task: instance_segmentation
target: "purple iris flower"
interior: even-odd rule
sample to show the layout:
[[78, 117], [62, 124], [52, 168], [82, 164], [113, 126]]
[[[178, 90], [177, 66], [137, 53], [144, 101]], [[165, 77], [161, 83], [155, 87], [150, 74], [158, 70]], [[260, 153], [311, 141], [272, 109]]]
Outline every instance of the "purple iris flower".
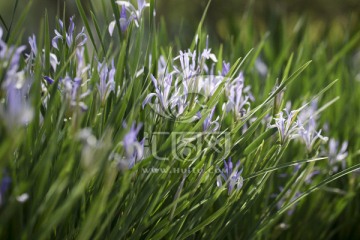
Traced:
[[205, 48], [207, 49], [204, 49], [201, 55], [202, 58], [207, 60], [210, 59], [214, 62], [217, 62], [217, 58], [216, 58], [215, 54], [211, 53], [211, 49], [209, 48]]
[[68, 103], [69, 105], [73, 107], [78, 106], [84, 111], [85, 111], [89, 108], [87, 106], [82, 100], [90, 94], [90, 90], [84, 93], [81, 92], [82, 79], [80, 78], [75, 78], [73, 79], [68, 76], [67, 75], [64, 79], [60, 79], [59, 81], [60, 85], [60, 89], [63, 95], [63, 96]]
[[214, 64], [213, 64], [210, 71], [209, 75], [198, 76], [195, 81], [192, 82], [193, 84], [189, 86], [194, 92], [199, 93], [207, 98], [212, 96], [218, 88], [221, 83], [225, 81], [225, 78], [221, 75], [214, 75]]
[[30, 36], [28, 41], [31, 49], [31, 54], [32, 54], [36, 55], [38, 51], [37, 49], [36, 36], [33, 34], [34, 35]]
[[207, 64], [206, 65], [206, 60], [212, 59], [212, 62], [217, 62], [217, 58], [216, 58], [215, 54], [211, 53], [211, 49], [206, 46], [206, 47], [203, 51], [203, 52], [198, 55], [197, 55], [195, 49], [192, 53], [190, 50], [186, 51], [180, 51], [180, 53], [176, 58], [175, 56], [174, 60], [179, 60], [181, 68], [176, 68], [178, 67], [174, 66], [175, 72], [181, 75], [184, 81], [190, 86], [201, 74], [205, 72], [205, 73], [209, 74], [209, 68]]
[[240, 161], [238, 161], [235, 167], [236, 168], [233, 168], [233, 164], [231, 160], [231, 158], [229, 158], [227, 163], [224, 159], [224, 168], [222, 172], [220, 169], [220, 174], [217, 178], [217, 186], [220, 187], [223, 185], [222, 180], [224, 181], [227, 186], [228, 190], [228, 196], [232, 193], [235, 188], [235, 185], [237, 188], [235, 189], [239, 190], [242, 188], [243, 184], [243, 178], [241, 175], [243, 169], [238, 170], [240, 166]]
[[31, 85], [31, 81], [26, 77], [24, 71], [18, 71], [20, 65], [20, 61], [21, 55], [26, 46], [22, 46], [17, 48], [13, 46], [8, 47], [1, 39], [2, 35], [2, 29], [0, 32], [0, 62], [8, 68], [5, 71], [5, 78], [3, 82], [2, 87], [6, 93], [5, 102], [5, 106], [0, 106], [0, 114], [8, 125], [10, 129], [16, 126], [28, 124], [31, 120], [33, 116], [33, 112], [30, 104], [29, 97], [29, 93]]
[[222, 67], [222, 71], [221, 75], [224, 76], [225, 76], [229, 73], [230, 69], [230, 65], [231, 66], [229, 62], [228, 63], [224, 61], [223, 62]]
[[[28, 65], [28, 67], [30, 74], [34, 74], [33, 73], [31, 69], [33, 66], [36, 55], [37, 57], [38, 52], [36, 40], [36, 36], [34, 35], [32, 35], [28, 40], [30, 47], [31, 50], [29, 55], [27, 55], [26, 61]], [[55, 54], [51, 53], [48, 54], [50, 54], [49, 56], [50, 64], [53, 70], [56, 71], [56, 68], [59, 63], [57, 58]], [[42, 61], [44, 61], [45, 57], [45, 50], [43, 49]]]
[[33, 113], [28, 97], [28, 93], [31, 85], [29, 81], [22, 81], [17, 79], [13, 79], [16, 80], [9, 82], [6, 86], [6, 108], [4, 116], [10, 126], [22, 125], [26, 125], [31, 121], [33, 117]]
[[180, 50], [180, 54], [176, 57], [175, 56], [174, 60], [179, 60], [180, 62], [181, 69], [178, 69], [175, 65], [174, 68], [177, 73], [182, 75], [185, 81], [190, 81], [188, 80], [193, 79], [200, 74], [200, 70], [198, 67], [198, 63], [196, 55], [196, 51], [192, 52], [190, 50], [185, 52], [181, 51]]
[[99, 84], [97, 84], [97, 87], [99, 92], [100, 98], [103, 104], [111, 92], [115, 90], [115, 80], [114, 82], [115, 70], [114, 64], [112, 61], [111, 68], [112, 69], [109, 69], [105, 62], [101, 63], [99, 61], [97, 70], [99, 74], [100, 80]]
[[87, 74], [90, 67], [88, 64], [86, 64], [84, 57], [84, 47], [81, 47], [76, 49], [76, 66], [77, 64], [76, 71], [76, 78], [81, 78], [86, 80], [87, 78]]
[[138, 139], [138, 135], [142, 127], [141, 123], [137, 124], [133, 123], [128, 133], [124, 136], [123, 141], [122, 141], [125, 153], [125, 156], [129, 164], [128, 167], [131, 168], [135, 165], [136, 162], [141, 160], [143, 158], [144, 150], [144, 138], [143, 140], [139, 142]]
[[[144, 8], [150, 6], [150, 4], [145, 2], [145, 0], [137, 0], [138, 6], [137, 10], [130, 2], [126, 1], [116, 1], [117, 4], [121, 6], [120, 16], [119, 25], [120, 23], [120, 28], [122, 32], [125, 32], [132, 21], [134, 21], [136, 26], [139, 27], [139, 23], [141, 19], [143, 12]], [[110, 36], [112, 36], [116, 23], [114, 19], [109, 25], [108, 29]], [[127, 12], [129, 13], [129, 17], [127, 16]]]
[[226, 93], [228, 100], [223, 106], [223, 109], [227, 112], [233, 111], [236, 119], [239, 119], [245, 115], [250, 109], [250, 101], [254, 101], [255, 100], [253, 96], [250, 91], [250, 86], [245, 87], [244, 82], [244, 77], [242, 72], [240, 72], [240, 73], [237, 78], [236, 78], [232, 81], [226, 86]]
[[[151, 93], [147, 95], [143, 102], [142, 107], [150, 103], [154, 96], [156, 100], [154, 107], [157, 113], [162, 114], [169, 115], [169, 117], [177, 117], [181, 115], [184, 111], [187, 106], [187, 91], [186, 87], [182, 84], [179, 86], [176, 83], [173, 87], [173, 74], [166, 74], [158, 80], [152, 75], [150, 75], [152, 81], [155, 89], [155, 93]], [[171, 89], [175, 86], [178, 86], [172, 93]]]
[[[86, 97], [91, 93], [90, 89], [86, 89], [86, 92], [83, 88], [88, 80], [87, 79], [87, 74], [90, 67], [85, 63], [84, 56], [84, 49], [85, 48], [81, 47], [76, 49], [76, 73], [74, 79], [67, 75], [65, 78], [60, 78], [59, 83], [59, 88], [65, 100], [71, 107], [78, 106], [84, 111], [88, 110], [87, 109], [87, 105], [82, 101]], [[43, 77], [47, 82], [48, 84], [52, 84], [55, 80], [48, 76]]]
[[[121, 31], [124, 32], [125, 32], [133, 19], [133, 16], [127, 17], [126, 8], [123, 4], [122, 7], [120, 14], [120, 18], [119, 22]], [[110, 22], [108, 29], [110, 36], [114, 35], [113, 34], [113, 33], [116, 23], [115, 19], [114, 21]]]
[[[27, 48], [24, 46], [16, 47], [12, 46], [8, 46], [2, 39], [3, 31], [1, 27], [0, 29], [0, 62], [2, 62], [2, 64], [3, 68], [7, 68], [7, 74], [10, 75], [14, 75], [19, 69], [19, 65], [22, 52]], [[5, 78], [7, 78], [6, 75]]]
[[[85, 30], [83, 26], [81, 32], [74, 36], [75, 24], [73, 20], [75, 18], [71, 16], [68, 30], [65, 34], [65, 39], [63, 35], [56, 30], [55, 31], [55, 35], [56, 35], [52, 40], [52, 46], [58, 50], [59, 50], [58, 46], [58, 42], [59, 40], [66, 41], [67, 47], [71, 48], [75, 42], [77, 48], [78, 47], [82, 46], [86, 43], [87, 39], [87, 35], [85, 34]], [[65, 31], [63, 22], [60, 19], [59, 22], [61, 32]]]
[[299, 135], [301, 139], [305, 144], [306, 148], [309, 154], [313, 150], [315, 143], [319, 140], [325, 142], [327, 142], [328, 138], [321, 135], [321, 130], [317, 131], [317, 123], [316, 121], [318, 116], [316, 115], [317, 107], [317, 101], [315, 100], [311, 102], [309, 106], [305, 108], [300, 112], [298, 117]]
[[55, 81], [51, 78], [47, 76], [42, 77], [47, 81], [48, 84], [53, 84], [54, 82]]
[[136, 26], [139, 26], [139, 22], [141, 19], [143, 12], [145, 8], [150, 6], [151, 5], [144, 0], [137, 0], [137, 9], [128, 1], [116, 1], [117, 4], [123, 6], [130, 12], [131, 16], [135, 21]]
[[120, 13], [120, 23], [121, 31], [124, 32], [126, 31], [130, 22], [129, 20], [131, 19], [127, 19], [126, 9], [123, 5]]
[[341, 168], [344, 169], [346, 168], [346, 159], [348, 155], [347, 149], [348, 145], [348, 142], [346, 141], [341, 144], [341, 147], [339, 141], [333, 138], [332, 137], [329, 141], [328, 151], [325, 151], [323, 155], [328, 156], [329, 164], [331, 168], [331, 170], [335, 173], [339, 171], [339, 163], [341, 163]]
[[278, 130], [280, 135], [280, 142], [283, 144], [287, 142], [287, 141], [295, 138], [298, 136], [299, 126], [297, 122], [296, 123], [296, 118], [298, 111], [289, 111], [285, 108], [284, 110], [287, 116], [285, 118], [283, 112], [278, 113], [278, 117], [274, 118], [275, 122], [275, 124], [270, 126], [273, 127], [277, 127]]
[[[203, 131], [213, 131], [213, 132], [219, 129], [220, 126], [218, 122], [219, 119], [219, 115], [215, 120], [212, 120], [215, 110], [215, 106], [211, 111], [208, 117], [206, 117], [203, 123]], [[201, 115], [199, 111], [198, 116], [200, 119], [201, 117]]]
[[199, 62], [201, 62], [200, 60], [204, 61], [205, 60], [211, 59], [213, 62], [217, 62], [217, 58], [216, 58], [215, 54], [211, 53], [211, 48], [209, 48], [209, 37], [207, 34], [206, 44], [205, 48], [202, 53], [201, 55], [201, 59], [199, 59]]
[[5, 196], [11, 184], [11, 178], [9, 176], [5, 175], [1, 180], [0, 187], [0, 206], [2, 206], [5, 201]]
[[305, 143], [306, 148], [309, 153], [312, 151], [315, 144], [318, 139], [324, 142], [325, 142], [329, 139], [328, 138], [321, 135], [321, 130], [317, 131], [316, 130], [316, 123], [314, 118], [312, 116], [308, 121], [308, 122], [304, 124], [300, 122], [299, 123], [300, 128], [299, 129], [299, 135], [304, 143]]
[[[179, 55], [173, 59], [174, 61], [179, 60], [179, 66], [172, 64], [168, 64], [163, 56], [161, 56], [158, 62], [158, 69], [159, 69], [157, 77], [150, 75], [152, 81], [155, 89], [155, 92], [148, 94], [142, 104], [143, 108], [155, 98], [155, 102], [151, 106], [157, 113], [168, 118], [175, 119], [181, 118], [181, 121], [193, 121], [199, 118], [195, 116], [184, 116], [190, 104], [201, 104], [201, 97], [205, 97], [205, 100], [213, 94], [224, 79], [224, 76], [213, 76], [213, 67], [209, 69], [206, 64], [206, 60], [217, 61], [216, 57], [207, 46], [202, 53], [198, 54], [194, 51], [180, 51]], [[207, 74], [202, 76], [205, 71]]]
[[255, 68], [261, 76], [266, 77], [266, 76], [268, 72], [268, 68], [264, 61], [260, 58], [258, 57], [255, 62]]
[[[83, 111], [86, 111], [88, 108], [84, 102], [80, 101], [90, 94], [90, 91], [88, 91], [84, 93], [81, 92], [80, 87], [81, 89], [82, 79], [80, 78], [75, 78], [72, 82], [72, 90], [68, 89], [70, 94], [68, 95], [71, 95], [71, 105], [74, 106], [76, 105], [77, 98], [79, 100], [78, 104]], [[69, 78], [68, 79], [69, 81]]]

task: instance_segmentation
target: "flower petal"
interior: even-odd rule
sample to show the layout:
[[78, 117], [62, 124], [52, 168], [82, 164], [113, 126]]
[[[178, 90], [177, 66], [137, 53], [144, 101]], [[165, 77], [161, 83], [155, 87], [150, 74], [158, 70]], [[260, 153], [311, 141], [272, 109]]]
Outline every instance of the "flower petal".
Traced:
[[148, 94], [142, 104], [142, 108], [144, 109], [145, 105], [146, 105], [151, 101], [152, 97], [157, 96], [157, 94], [155, 93], [152, 93]]
[[117, 22], [113, 21], [111, 22], [110, 23], [108, 29], [110, 36], [114, 35], [113, 34], [113, 33], [116, 23]]

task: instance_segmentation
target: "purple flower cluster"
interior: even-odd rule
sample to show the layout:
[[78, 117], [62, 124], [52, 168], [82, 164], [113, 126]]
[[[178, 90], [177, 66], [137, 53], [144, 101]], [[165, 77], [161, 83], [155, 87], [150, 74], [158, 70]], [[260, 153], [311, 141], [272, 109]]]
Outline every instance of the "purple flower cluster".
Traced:
[[[78, 47], [76, 50], [75, 60], [76, 66], [75, 77], [71, 77], [69, 73], [63, 78], [59, 78], [59, 89], [62, 94], [63, 100], [68, 106], [73, 107], [79, 106], [83, 111], [86, 111], [88, 107], [83, 101], [87, 96], [91, 94], [91, 90], [87, 87], [88, 78], [87, 73], [88, 75], [89, 66], [85, 63], [84, 56], [84, 47]], [[55, 80], [48, 76], [44, 77], [48, 84], [53, 84], [54, 81]]]
[[231, 66], [229, 62], [227, 62], [223, 61], [222, 68], [222, 70], [221, 75], [225, 77], [230, 71], [230, 66]]
[[321, 130], [317, 131], [317, 118], [316, 112], [317, 110], [317, 101], [315, 100], [310, 103], [310, 105], [305, 108], [299, 113], [298, 118], [299, 134], [300, 138], [305, 144], [308, 153], [311, 153], [314, 149], [315, 144], [319, 140], [323, 142], [327, 142], [328, 138], [321, 135]]
[[3, 175], [3, 177], [0, 181], [0, 206], [2, 206], [5, 201], [5, 196], [9, 188], [11, 183], [11, 179], [10, 177], [6, 175], [6, 172], [4, 177]]
[[87, 40], [87, 35], [85, 34], [85, 30], [83, 26], [81, 32], [76, 35], [76, 37], [74, 33], [75, 29], [74, 17], [71, 17], [70, 20], [69, 26], [67, 32], [65, 29], [64, 23], [60, 20], [59, 19], [60, 32], [56, 30], [55, 31], [55, 35], [56, 35], [52, 40], [52, 45], [55, 49], [59, 50], [59, 41], [60, 39], [63, 43], [65, 41], [68, 47], [68, 48], [72, 48], [75, 43], [75, 47], [79, 47], [84, 46]]
[[[139, 124], [133, 123], [131, 127], [127, 133], [124, 137], [121, 143], [123, 147], [124, 151], [124, 156], [118, 159], [118, 165], [120, 169], [131, 169], [135, 164], [143, 159], [144, 153], [144, 138], [140, 141], [138, 141], [138, 135], [142, 127], [142, 125], [140, 122]], [[126, 127], [126, 124], [124, 124], [124, 127]]]
[[98, 70], [100, 80], [97, 86], [100, 98], [102, 104], [104, 104], [110, 93], [115, 91], [115, 83], [114, 79], [115, 75], [115, 70], [114, 63], [112, 62], [110, 70], [109, 68], [106, 64], [105, 62], [100, 62], [98, 63], [97, 72]]
[[88, 91], [82, 93], [81, 87], [82, 89], [82, 78], [76, 78], [72, 79], [71, 77], [67, 76], [65, 78], [60, 80], [61, 91], [62, 91], [64, 99], [70, 106], [74, 107], [78, 106], [84, 111], [86, 111], [88, 107], [87, 106], [82, 100], [91, 93]]
[[199, 76], [206, 74], [206, 75], [210, 74], [209, 67], [206, 63], [207, 60], [211, 60], [211, 62], [216, 63], [217, 61], [215, 54], [213, 54], [208, 46], [208, 41], [207, 41], [205, 49], [197, 56], [196, 50], [192, 51], [191, 50], [185, 51], [180, 51], [180, 54], [173, 60], [179, 60], [180, 64], [180, 68], [175, 65], [173, 67], [178, 75], [190, 86], [196, 81]]
[[[218, 130], [220, 126], [219, 122], [219, 116], [214, 120], [212, 120], [215, 110], [215, 106], [211, 111], [210, 113], [205, 119], [203, 123], [203, 130], [204, 132], [209, 131], [214, 132]], [[199, 112], [198, 114], [199, 118], [201, 118], [201, 114]]]
[[290, 111], [290, 113], [287, 109], [283, 109], [286, 115], [284, 118], [284, 113], [282, 112], [279, 113], [277, 118], [274, 118], [275, 122], [275, 124], [273, 125], [269, 125], [272, 127], [276, 127], [279, 132], [281, 145], [285, 143], [289, 140], [296, 138], [298, 136], [298, 132], [299, 128], [298, 127], [298, 122], [297, 124], [296, 119], [298, 112], [299, 111]]
[[223, 109], [227, 112], [228, 112], [232, 111], [235, 115], [235, 119], [239, 120], [240, 119], [248, 113], [250, 109], [250, 101], [254, 101], [255, 100], [253, 96], [250, 91], [250, 86], [245, 87], [244, 82], [244, 77], [242, 72], [240, 72], [240, 74], [228, 84], [226, 88], [226, 92], [228, 99], [228, 101], [223, 105]]
[[133, 124], [129, 131], [125, 136], [123, 140], [123, 143], [126, 157], [130, 160], [130, 167], [134, 166], [135, 162], [139, 160], [143, 157], [144, 145], [144, 140], [140, 141], [140, 143], [137, 139], [137, 136], [142, 126], [142, 124]]
[[5, 90], [6, 94], [5, 105], [0, 107], [0, 114], [4, 119], [10, 130], [11, 129], [16, 126], [28, 124], [32, 120], [33, 114], [32, 108], [29, 99], [29, 93], [32, 81], [26, 74], [22, 69], [20, 72], [21, 54], [25, 50], [25, 46], [16, 47], [12, 46], [8, 46], [2, 39], [3, 30], [0, 27], [0, 65], [5, 69], [4, 80], [1, 87]]
[[285, 143], [289, 140], [296, 138], [299, 138], [305, 145], [308, 153], [310, 153], [314, 150], [315, 146], [318, 141], [326, 142], [328, 138], [321, 135], [321, 130], [317, 131], [316, 116], [316, 109], [317, 105], [316, 102], [312, 102], [309, 106], [301, 110], [290, 111], [287, 109], [283, 109], [287, 116], [285, 118], [283, 112], [279, 113], [277, 118], [274, 118], [275, 124], [269, 126], [278, 128], [280, 139], [281, 144]]
[[[183, 89], [179, 88], [172, 93], [171, 91], [173, 86], [172, 87], [173, 78], [172, 74], [166, 74], [163, 78], [157, 79], [152, 75], [150, 75], [153, 84], [155, 89], [155, 93], [148, 94], [142, 104], [143, 109], [149, 103], [154, 96], [156, 99], [156, 108], [158, 112], [166, 112], [170, 109], [173, 109], [177, 104], [178, 106], [177, 113], [174, 115], [176, 116], [180, 114], [184, 111], [185, 104], [179, 104], [186, 101], [186, 94], [187, 88]], [[181, 94], [181, 90], [185, 92], [185, 94]]]
[[11, 79], [16, 78], [17, 73], [18, 75], [20, 64], [20, 59], [22, 52], [27, 48], [24, 46], [16, 47], [12, 46], [8, 46], [2, 39], [3, 31], [1, 27], [0, 28], [0, 60], [2, 67], [2, 68], [6, 69], [5, 82], [5, 83], [8, 81], [12, 81], [8, 79]]
[[347, 149], [348, 147], [348, 142], [346, 141], [341, 144], [341, 147], [339, 141], [333, 138], [331, 138], [328, 145], [328, 149], [324, 150], [322, 155], [328, 157], [329, 166], [330, 166], [332, 172], [334, 173], [338, 172], [340, 168], [345, 170], [346, 166], [346, 159], [348, 155]]
[[305, 144], [308, 153], [312, 152], [312, 151], [317, 140], [322, 140], [320, 141], [326, 142], [328, 138], [321, 135], [321, 130], [317, 131], [316, 128], [316, 123], [315, 119], [311, 117], [312, 118], [309, 118], [307, 123], [304, 124], [300, 123], [299, 126], [300, 124], [299, 134], [302, 140]]
[[[158, 63], [158, 77], [150, 75], [155, 91], [147, 95], [143, 102], [142, 106], [150, 105], [157, 114], [184, 121], [193, 121], [202, 117], [200, 113], [195, 116], [185, 117], [183, 116], [193, 108], [195, 104], [199, 104], [202, 109], [206, 107], [206, 102], [215, 92], [221, 85], [225, 86], [227, 102], [223, 106], [223, 112], [227, 113], [233, 112], [236, 117], [236, 120], [240, 120], [250, 109], [250, 103], [254, 98], [250, 91], [250, 87], [244, 85], [244, 78], [242, 72], [234, 79], [229, 79], [225, 76], [230, 72], [230, 63], [223, 62], [223, 68], [221, 73], [214, 75], [214, 65], [217, 61], [217, 57], [208, 46], [208, 41], [205, 48], [199, 53], [196, 51], [180, 51], [180, 54], [174, 58], [172, 62], [166, 62], [163, 56], [160, 57]], [[212, 119], [216, 106], [209, 113], [210, 115], [205, 119], [203, 127], [204, 131], [209, 130], [213, 131], [219, 128], [219, 118], [212, 122]]]
[[[143, 12], [145, 8], [151, 6], [144, 0], [137, 0], [137, 8], [134, 7], [130, 2], [126, 1], [116, 1], [117, 4], [121, 6], [120, 17], [119, 21], [118, 22], [120, 26], [121, 32], [125, 32], [130, 24], [134, 21], [136, 26], [139, 27], [139, 23], [141, 19]], [[114, 19], [109, 25], [108, 30], [111, 37], [113, 34], [114, 29], [116, 25], [116, 21]], [[129, 14], [129, 16], [126, 15]]]
[[[34, 35], [32, 35], [28, 40], [30, 47], [30, 54], [28, 54], [26, 59], [28, 70], [30, 74], [34, 74], [33, 73], [32, 69], [34, 68], [35, 60], [36, 56], [41, 53], [38, 52], [37, 45], [36, 36]], [[50, 64], [52, 68], [52, 69], [55, 73], [58, 63], [59, 65], [59, 62], [56, 55], [50, 52], [49, 55]], [[42, 49], [42, 58], [41, 57], [42, 62], [44, 62], [45, 56], [45, 51], [46, 50]]]
[[220, 174], [217, 178], [217, 185], [218, 187], [222, 187], [224, 180], [224, 183], [227, 187], [228, 191], [228, 195], [230, 195], [236, 187], [237, 191], [241, 189], [243, 185], [243, 178], [241, 174], [243, 170], [242, 167], [239, 171], [240, 163], [240, 161], [238, 161], [235, 167], [236, 168], [233, 168], [233, 164], [231, 160], [231, 158], [229, 158], [227, 162], [224, 159], [224, 168], [221, 172], [220, 170]]

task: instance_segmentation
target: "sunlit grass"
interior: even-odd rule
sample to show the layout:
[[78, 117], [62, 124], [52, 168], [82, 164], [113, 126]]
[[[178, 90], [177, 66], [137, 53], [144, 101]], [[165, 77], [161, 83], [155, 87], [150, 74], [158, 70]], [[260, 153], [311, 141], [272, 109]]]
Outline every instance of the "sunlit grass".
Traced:
[[[141, 8], [141, 1], [133, 2], [135, 9], [122, 7], [123, 2], [107, 4], [93, 1], [88, 14], [78, 0], [76, 4], [83, 24], [71, 26], [72, 21], [60, 15], [56, 30], [49, 28], [49, 16], [45, 13], [35, 44], [26, 44], [26, 51], [14, 52], [18, 48], [27, 10], [23, 11], [11, 31], [3, 30], [0, 52], [0, 169], [0, 236], [4, 239], [68, 239], [204, 239], [290, 238], [294, 239], [331, 238], [356, 238], [359, 180], [359, 128], [357, 122], [360, 112], [360, 104], [356, 98], [360, 93], [355, 57], [359, 47], [360, 33], [347, 32], [336, 25], [326, 27], [303, 18], [287, 22], [278, 19], [280, 27], [258, 30], [249, 13], [233, 24], [241, 26], [239, 33], [220, 42], [205, 31], [206, 8], [190, 45], [183, 47], [180, 35], [173, 43], [168, 40], [164, 22], [158, 24], [154, 0]], [[109, 33], [109, 24], [116, 19], [115, 24]]]

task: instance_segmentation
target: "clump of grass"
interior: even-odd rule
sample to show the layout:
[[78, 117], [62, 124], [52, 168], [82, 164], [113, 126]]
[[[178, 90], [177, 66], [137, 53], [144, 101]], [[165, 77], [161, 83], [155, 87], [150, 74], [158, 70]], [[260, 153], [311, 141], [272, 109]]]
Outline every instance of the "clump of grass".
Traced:
[[[75, 24], [73, 18], [58, 20], [57, 28], [53, 31], [48, 28], [48, 17], [45, 13], [41, 32], [29, 38], [29, 46], [21, 46], [14, 40], [20, 28], [7, 32], [9, 40], [0, 40], [0, 81], [1, 85], [0, 132], [1, 185], [0, 192], [0, 234], [4, 239], [19, 238], [73, 238], [86, 239], [121, 238], [168, 239], [290, 237], [295, 238], [334, 237], [354, 237], [351, 209], [356, 209], [359, 183], [357, 179], [359, 143], [357, 139], [359, 128], [355, 123], [360, 105], [351, 96], [360, 92], [352, 77], [353, 71], [348, 65], [360, 35], [355, 33], [342, 45], [330, 46], [334, 53], [329, 53], [322, 44], [316, 49], [308, 43], [309, 26], [305, 24], [291, 32], [280, 33], [284, 40], [279, 52], [274, 52], [275, 38], [266, 33], [254, 47], [251, 39], [256, 39], [250, 19], [244, 19], [243, 30], [250, 38], [230, 40], [217, 47], [206, 33], [203, 25], [207, 7], [190, 46], [179, 46], [166, 41], [164, 26], [157, 26], [155, 19], [155, 1], [138, 0], [135, 4], [125, 1], [111, 1], [113, 18], [103, 19], [106, 14], [96, 12], [93, 5], [88, 19], [80, 1], [76, 2], [84, 27]], [[343, 219], [350, 225], [342, 225]], [[4, 30], [0, 28], [0, 38]]]

